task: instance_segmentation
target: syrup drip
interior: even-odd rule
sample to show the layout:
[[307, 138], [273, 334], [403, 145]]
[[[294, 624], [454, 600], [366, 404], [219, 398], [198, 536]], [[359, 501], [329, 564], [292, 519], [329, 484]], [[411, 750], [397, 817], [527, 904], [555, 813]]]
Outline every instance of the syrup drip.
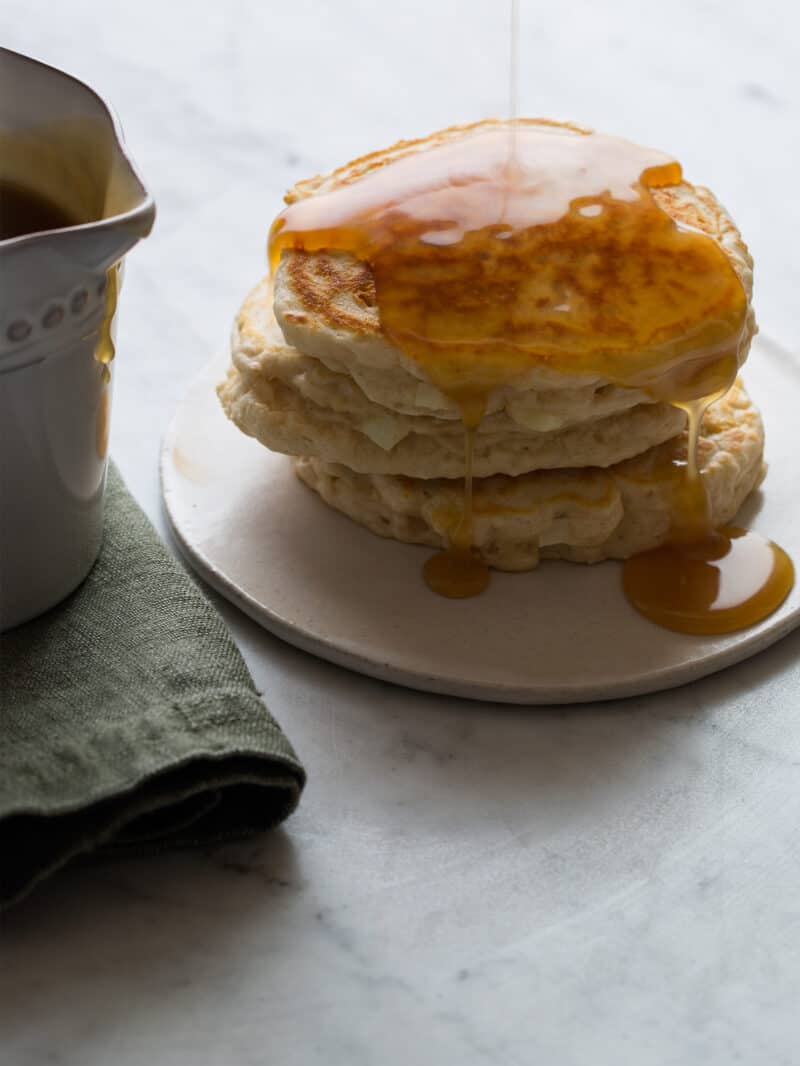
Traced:
[[109, 390], [106, 384], [101, 393], [96, 419], [96, 451], [99, 458], [103, 460], [106, 456], [108, 448], [110, 421], [110, 401]]
[[465, 470], [463, 504], [462, 512], [448, 534], [449, 547], [427, 559], [423, 569], [423, 575], [428, 586], [435, 592], [447, 598], [468, 598], [479, 594], [485, 590], [490, 580], [489, 568], [473, 545], [473, 464], [474, 444], [477, 427], [467, 425], [465, 429]]
[[95, 360], [100, 364], [102, 389], [97, 411], [95, 429], [95, 444], [98, 457], [103, 459], [107, 456], [110, 424], [110, 389], [111, 375], [110, 366], [115, 356], [115, 348], [112, 332], [118, 297], [119, 281], [118, 265], [114, 265], [107, 271], [106, 278], [103, 320], [100, 326], [98, 339], [94, 353]]
[[519, 115], [519, 41], [520, 7], [519, 0], [511, 0], [510, 9], [510, 39], [509, 62], [509, 91], [508, 114], [512, 127], [512, 134], [516, 126]]
[[712, 528], [709, 501], [698, 462], [699, 442], [702, 418], [710, 404], [727, 390], [680, 405], [689, 416], [686, 463], [675, 462], [675, 489], [673, 523], [668, 544], [627, 559], [623, 569], [623, 588], [629, 602], [648, 619], [670, 630], [697, 635], [723, 634], [747, 628], [772, 614], [783, 602], [794, 584], [794, 564], [782, 548], [754, 532], [737, 527]]
[[118, 266], [114, 265], [107, 271], [105, 291], [104, 312], [103, 320], [100, 327], [98, 340], [94, 355], [97, 362], [101, 364], [102, 383], [108, 385], [111, 379], [110, 365], [115, 356], [115, 348], [112, 332], [113, 322], [116, 311], [118, 297], [119, 279]]
[[689, 634], [724, 634], [751, 626], [775, 611], [785, 599], [794, 584], [794, 569], [791, 561], [783, 549], [754, 532], [736, 527], [724, 527], [707, 533], [701, 540], [669, 544], [633, 557], [626, 562], [623, 571], [623, 587], [628, 600], [641, 614], [665, 628]]

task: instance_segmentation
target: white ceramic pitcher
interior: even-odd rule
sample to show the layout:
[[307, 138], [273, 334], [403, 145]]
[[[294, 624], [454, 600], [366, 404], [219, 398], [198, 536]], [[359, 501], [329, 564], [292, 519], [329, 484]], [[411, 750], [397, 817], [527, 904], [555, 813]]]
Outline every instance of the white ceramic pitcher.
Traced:
[[0, 629], [7, 629], [35, 616], [59, 602], [83, 580], [97, 557], [102, 539], [102, 511], [113, 365], [100, 362], [113, 354], [113, 312], [121, 257], [152, 228], [156, 209], [124, 147], [119, 126], [103, 99], [77, 79], [29, 58], [0, 47], [0, 185], [23, 187], [66, 211], [76, 224], [0, 241]]

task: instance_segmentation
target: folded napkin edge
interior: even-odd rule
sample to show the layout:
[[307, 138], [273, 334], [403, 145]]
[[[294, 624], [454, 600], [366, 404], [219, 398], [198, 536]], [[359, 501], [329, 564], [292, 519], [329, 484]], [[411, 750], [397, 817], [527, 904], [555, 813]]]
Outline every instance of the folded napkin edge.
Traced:
[[[88, 737], [76, 737], [73, 743], [60, 742], [47, 759], [43, 759], [40, 736], [27, 773], [17, 760], [14, 766], [13, 795], [4, 796], [0, 789], [1, 824], [13, 816], [64, 816], [85, 809], [88, 805], [129, 795], [163, 774], [184, 768], [194, 761], [205, 760], [220, 764], [229, 759], [247, 759], [264, 764], [263, 784], [269, 785], [268, 765], [273, 763], [276, 773], [290, 773], [302, 792], [306, 779], [306, 772], [281, 730], [269, 718], [257, 693], [238, 684], [208, 693], [193, 693], [183, 698], [155, 703], [132, 718], [111, 721]], [[64, 765], [64, 781], [60, 780], [56, 771], [59, 761]]]
[[[277, 775], [269, 781], [259, 774], [241, 774], [213, 776], [152, 792], [153, 778], [148, 782], [138, 782], [143, 795], [135, 798], [136, 788], [125, 795], [109, 797], [109, 801], [119, 800], [125, 804], [105, 818], [96, 814], [84, 833], [74, 834], [68, 847], [56, 851], [48, 861], [39, 865], [31, 875], [17, 883], [10, 892], [0, 880], [0, 912], [23, 899], [40, 883], [57, 871], [83, 856], [93, 853], [109, 858], [136, 857], [163, 851], [196, 847], [199, 843], [214, 844], [251, 835], [255, 830], [266, 831], [279, 825], [297, 809], [303, 786], [295, 775]], [[205, 792], [222, 791], [242, 784], [286, 792], [286, 800], [256, 827], [244, 824], [208, 835], [202, 833], [192, 837], [142, 840], [139, 844], [126, 844], [117, 849], [108, 846], [119, 832], [143, 816], [164, 807], [165, 801], [174, 804]], [[181, 768], [176, 766], [163, 774], [163, 786], [169, 786], [170, 771], [179, 772]], [[80, 815], [79, 809], [64, 816]], [[11, 820], [4, 818], [0, 828]]]

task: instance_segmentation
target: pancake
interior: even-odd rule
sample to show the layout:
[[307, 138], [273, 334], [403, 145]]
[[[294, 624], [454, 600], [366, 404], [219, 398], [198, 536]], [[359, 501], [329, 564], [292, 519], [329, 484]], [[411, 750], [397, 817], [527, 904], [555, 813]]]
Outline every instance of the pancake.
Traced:
[[[591, 468], [536, 472], [517, 477], [496, 476], [476, 479], [474, 487], [473, 544], [492, 568], [514, 571], [533, 569], [543, 557], [587, 563], [626, 558], [667, 542], [686, 455], [686, 433], [606, 470]], [[463, 506], [463, 488], [460, 480], [434, 480], [354, 473], [349, 467], [309, 457], [296, 460], [297, 475], [330, 505], [377, 534], [410, 543], [439, 547], [446, 546], [446, 533]], [[763, 476], [763, 427], [759, 413], [739, 381], [726, 396], [707, 410], [702, 427], [698, 457], [715, 527], [728, 523]]]
[[[402, 414], [461, 422], [461, 412], [428, 380], [420, 366], [411, 359], [407, 370], [397, 364], [391, 348], [384, 364], [361, 362], [357, 343], [350, 351], [322, 342], [314, 355], [290, 345], [278, 327], [273, 309], [273, 289], [268, 276], [257, 285], [243, 303], [232, 329], [231, 344], [233, 364], [245, 375], [292, 384], [308, 398], [322, 405], [336, 405], [340, 410], [368, 411], [363, 399], [388, 410], [379, 413], [373, 406], [367, 416]], [[490, 399], [485, 420], [494, 429], [519, 427], [542, 432], [624, 411], [653, 400], [643, 389], [625, 388], [582, 378], [578, 384], [571, 383], [568, 375], [552, 375], [552, 387], [497, 389]], [[347, 300], [348, 270], [364, 268], [350, 257], [320, 254], [315, 265], [328, 275], [331, 301], [338, 304], [336, 271], [343, 270], [341, 297]], [[293, 253], [292, 262], [299, 262], [306, 253]]]
[[[242, 359], [238, 359], [217, 391], [227, 415], [240, 429], [274, 451], [342, 464], [359, 473], [403, 475], [420, 478], [459, 478], [464, 474], [464, 430], [460, 421], [394, 414], [361, 396], [359, 411], [348, 405], [349, 379], [342, 375], [324, 397], [326, 405], [309, 398], [295, 382], [265, 377], [242, 368]], [[670, 404], [640, 404], [627, 411], [545, 432], [526, 429], [499, 412], [483, 421], [474, 439], [473, 472], [478, 478], [500, 474], [515, 476], [535, 470], [579, 466], [609, 466], [674, 437], [685, 425], [686, 415]]]
[[[227, 414], [242, 430], [273, 450], [344, 464], [357, 472], [450, 478], [464, 475], [463, 424], [458, 416], [447, 412], [440, 418], [430, 412], [411, 414], [382, 406], [369, 397], [349, 373], [334, 371], [317, 359], [304, 355], [287, 345], [269, 308], [270, 285], [265, 280], [249, 295], [235, 323], [232, 338], [232, 368], [218, 391]], [[686, 416], [671, 405], [651, 403], [642, 390], [588, 386], [521, 393], [483, 419], [475, 439], [474, 471], [481, 478], [500, 473], [512, 476], [538, 469], [584, 465], [609, 466], [670, 438], [682, 430]], [[417, 381], [416, 389], [428, 387]]]
[[[431, 393], [423, 392], [426, 402], [418, 403], [415, 390], [419, 381], [427, 381], [422, 365], [388, 341], [380, 324], [373, 271], [367, 264], [344, 252], [307, 252], [284, 248], [275, 278], [274, 312], [288, 344], [307, 355], [315, 357], [337, 372], [346, 369], [378, 403], [393, 407], [392, 396], [401, 397], [402, 409], [409, 413], [431, 413]], [[677, 185], [650, 190], [656, 203], [683, 228], [698, 230], [711, 237], [723, 250], [747, 293], [748, 317], [738, 362], [744, 362], [756, 324], [749, 302], [752, 292], [752, 259], [731, 217], [709, 191], [684, 181]], [[464, 135], [465, 130], [481, 130], [504, 125], [492, 120], [469, 127], [454, 127], [418, 141], [404, 142], [351, 163], [331, 174], [300, 183], [285, 197], [289, 204], [338, 189], [397, 158], [428, 149]], [[520, 372], [501, 393], [490, 396], [489, 411], [505, 408], [512, 398], [526, 393], [571, 388], [600, 390], [614, 383], [571, 371], [569, 359], [557, 366], [537, 365]], [[434, 415], [458, 417], [457, 405], [437, 391]], [[525, 326], [515, 319], [518, 329]]]

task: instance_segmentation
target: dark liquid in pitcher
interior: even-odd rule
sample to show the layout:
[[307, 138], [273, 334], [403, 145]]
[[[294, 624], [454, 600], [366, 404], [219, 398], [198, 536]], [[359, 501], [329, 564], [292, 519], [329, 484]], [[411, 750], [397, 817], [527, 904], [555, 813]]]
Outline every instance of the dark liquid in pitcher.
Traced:
[[76, 220], [62, 208], [34, 191], [15, 183], [0, 181], [0, 240], [9, 239], [29, 234], [55, 229], [65, 228], [76, 224]]

